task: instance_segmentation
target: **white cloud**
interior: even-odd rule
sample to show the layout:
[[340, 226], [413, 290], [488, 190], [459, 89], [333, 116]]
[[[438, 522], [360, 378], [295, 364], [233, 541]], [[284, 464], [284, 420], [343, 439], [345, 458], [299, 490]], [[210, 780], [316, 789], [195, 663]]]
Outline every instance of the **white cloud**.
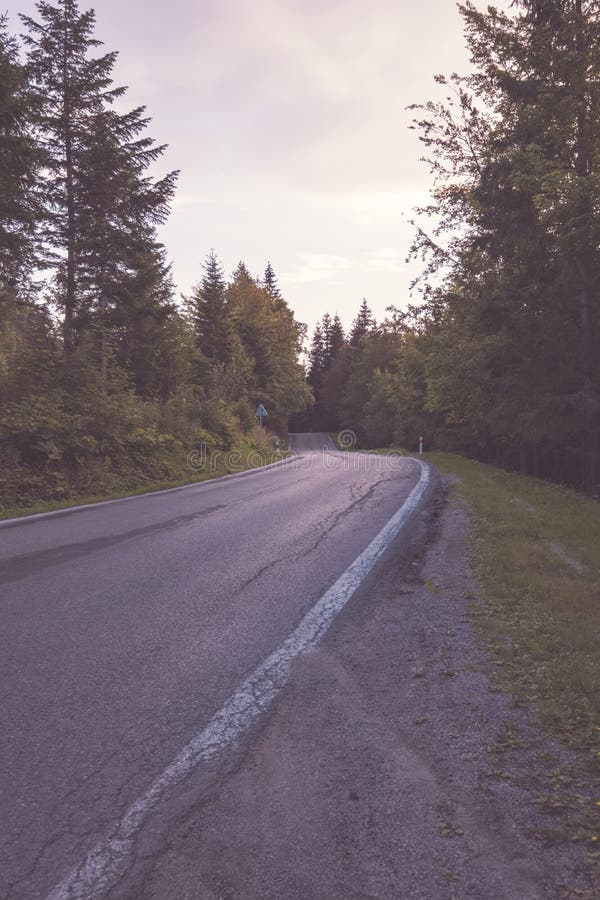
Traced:
[[339, 255], [314, 252], [298, 252], [296, 256], [296, 264], [291, 270], [281, 273], [281, 281], [293, 286], [315, 283], [334, 285], [343, 283], [345, 276], [356, 267], [356, 262], [351, 258]]
[[365, 263], [366, 269], [372, 272], [393, 273], [404, 271], [406, 266], [404, 259], [405, 254], [400, 253], [398, 248], [380, 247], [372, 251], [366, 255]]

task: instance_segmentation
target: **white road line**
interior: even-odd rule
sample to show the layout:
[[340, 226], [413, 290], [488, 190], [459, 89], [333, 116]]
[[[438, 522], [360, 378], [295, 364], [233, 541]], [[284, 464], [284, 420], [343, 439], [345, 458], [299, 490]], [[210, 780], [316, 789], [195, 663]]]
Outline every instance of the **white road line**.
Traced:
[[272, 702], [288, 681], [293, 661], [298, 655], [319, 643], [334, 620], [407, 522], [422, 498], [432, 478], [432, 470], [419, 460], [415, 460], [421, 468], [420, 479], [404, 503], [369, 545], [316, 603], [282, 645], [259, 665], [213, 717], [205, 728], [194, 737], [140, 798], [131, 805], [110, 836], [96, 845], [74, 870], [69, 873], [48, 895], [47, 900], [69, 900], [98, 897], [111, 888], [127, 869], [137, 833], [168, 790], [183, 780], [202, 762], [219, 756], [234, 746]]

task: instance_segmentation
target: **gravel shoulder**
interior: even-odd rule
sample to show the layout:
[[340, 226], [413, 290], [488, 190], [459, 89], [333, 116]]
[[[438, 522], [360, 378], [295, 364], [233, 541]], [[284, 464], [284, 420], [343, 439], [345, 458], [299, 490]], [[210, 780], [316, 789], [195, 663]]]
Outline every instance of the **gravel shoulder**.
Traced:
[[[533, 900], [537, 898], [599, 898], [584, 872], [581, 852], [576, 845], [549, 841], [557, 819], [539, 803], [540, 771], [548, 754], [565, 756], [506, 695], [493, 690], [489, 679], [490, 663], [476, 641], [469, 607], [477, 602], [465, 552], [470, 517], [460, 499], [450, 496], [429, 525], [430, 539], [422, 558], [391, 558], [382, 574], [361, 589], [320, 647], [298, 660], [291, 683], [235, 760], [198, 791], [197, 801], [170, 818], [168, 838], [160, 849], [146, 848], [138, 882], [124, 881], [110, 896], [126, 898], [291, 898], [421, 898], [427, 900]], [[188, 801], [197, 788], [188, 784]]]

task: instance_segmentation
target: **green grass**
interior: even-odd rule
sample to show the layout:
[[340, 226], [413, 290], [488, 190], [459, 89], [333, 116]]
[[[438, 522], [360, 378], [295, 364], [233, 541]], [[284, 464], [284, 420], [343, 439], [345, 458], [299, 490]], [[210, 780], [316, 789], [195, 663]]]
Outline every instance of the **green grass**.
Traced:
[[[566, 767], [547, 759], [546, 781], [539, 779], [540, 802], [551, 808], [570, 811], [568, 837], [585, 842], [595, 863], [600, 863], [600, 679], [600, 505], [574, 491], [510, 473], [451, 454], [433, 453], [424, 456], [443, 473], [455, 476], [451, 489], [468, 503], [473, 515], [470, 552], [481, 599], [471, 606], [478, 634], [496, 663], [493, 678], [496, 687], [513, 695], [516, 703], [531, 710], [548, 734], [560, 739], [574, 753], [574, 765]], [[595, 785], [595, 794], [581, 785]]]
[[506, 472], [450, 454], [433, 453], [425, 456], [442, 471], [461, 478], [452, 488], [469, 503], [475, 515], [472, 544], [474, 568], [487, 606], [479, 616], [506, 670], [513, 673], [511, 679], [518, 698], [538, 703], [544, 723], [560, 732], [569, 742], [600, 752], [600, 546], [600, 505], [573, 491]]
[[[22, 506], [0, 505], [0, 520], [19, 517], [75, 507], [83, 505], [131, 496], [135, 496], [162, 490], [196, 484], [232, 473], [225, 465], [217, 465], [214, 469], [198, 472], [192, 477], [180, 477], [171, 479], [155, 481], [146, 481], [142, 484], [138, 483], [130, 486], [125, 485], [117, 490], [104, 492], [96, 494], [74, 495], [64, 499], [43, 501], [30, 505]], [[289, 452], [285, 450], [278, 455], [274, 453], [263, 461], [265, 465], [278, 461], [288, 456]], [[247, 460], [236, 462], [235, 471], [243, 471], [258, 467]]]
[[[490, 658], [488, 673], [494, 688], [512, 695], [515, 704], [529, 710], [548, 736], [560, 740], [571, 752], [573, 762], [567, 765], [550, 752], [539, 760], [539, 770], [530, 786], [536, 790], [540, 806], [557, 814], [557, 828], [550, 839], [581, 841], [588, 850], [587, 858], [594, 870], [600, 873], [600, 504], [574, 491], [531, 478], [524, 477], [453, 454], [434, 452], [422, 456], [451, 478], [450, 490], [467, 503], [472, 515], [469, 554], [479, 593], [470, 606], [476, 631]], [[521, 773], [510, 773], [517, 782]], [[385, 452], [404, 452], [397, 447]]]

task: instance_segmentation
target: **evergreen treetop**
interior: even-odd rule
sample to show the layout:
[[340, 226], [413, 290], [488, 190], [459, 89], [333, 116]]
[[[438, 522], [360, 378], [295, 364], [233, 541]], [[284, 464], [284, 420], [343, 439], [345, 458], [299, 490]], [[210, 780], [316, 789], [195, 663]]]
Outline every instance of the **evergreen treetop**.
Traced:
[[231, 343], [232, 325], [227, 307], [226, 294], [226, 284], [222, 265], [214, 250], [210, 250], [203, 265], [203, 275], [200, 285], [195, 288], [192, 298], [198, 347], [205, 358], [214, 363], [227, 364], [231, 355]]
[[36, 227], [40, 212], [38, 190], [39, 169], [41, 164], [41, 155], [32, 132], [31, 121], [34, 110], [34, 97], [29, 87], [26, 68], [20, 63], [17, 40], [8, 32], [7, 16], [0, 16], [0, 265], [0, 288], [10, 288], [14, 292], [23, 287], [23, 280], [34, 265]]
[[162, 251], [154, 230], [167, 217], [177, 177], [176, 171], [158, 180], [148, 175], [148, 168], [165, 150], [144, 133], [148, 122], [142, 106], [122, 115], [113, 108], [114, 101], [125, 93], [126, 88], [113, 85], [112, 73], [117, 54], [91, 55], [102, 44], [94, 35], [95, 15], [92, 9], [81, 13], [77, 0], [63, 0], [55, 5], [43, 1], [37, 4], [39, 22], [28, 16], [20, 16], [26, 29], [23, 39], [27, 53], [27, 72], [35, 99], [34, 134], [43, 153], [45, 177], [41, 186], [44, 226], [40, 228], [45, 266], [54, 269], [54, 296], [63, 313], [63, 337], [66, 359], [71, 355], [76, 343], [96, 321], [105, 341], [116, 297], [130, 297], [133, 286], [144, 282], [139, 273], [153, 266], [157, 272], [162, 266]]
[[357, 315], [352, 324], [349, 337], [349, 341], [352, 346], [357, 346], [362, 338], [375, 329], [376, 325], [375, 319], [367, 303], [366, 299], [363, 299]]

